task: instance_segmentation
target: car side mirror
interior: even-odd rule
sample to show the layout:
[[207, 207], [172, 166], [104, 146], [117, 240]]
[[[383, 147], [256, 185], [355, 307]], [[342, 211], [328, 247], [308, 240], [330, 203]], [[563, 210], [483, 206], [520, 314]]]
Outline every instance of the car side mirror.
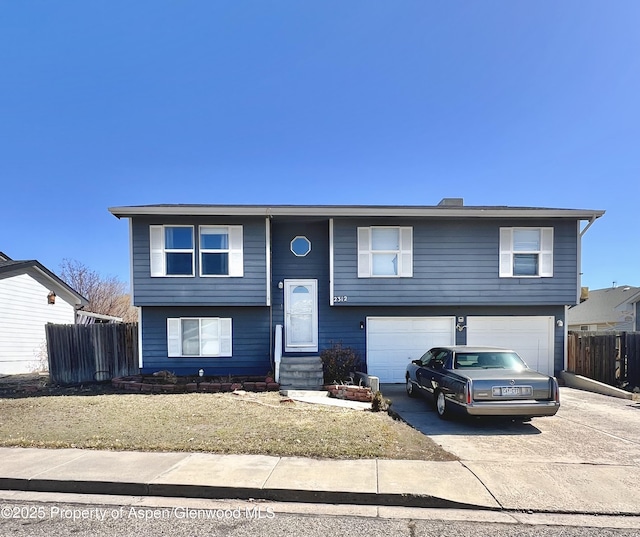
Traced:
[[414, 359], [416, 360], [412, 360], [412, 363], [416, 365], [422, 365], [422, 363], [420, 359]]

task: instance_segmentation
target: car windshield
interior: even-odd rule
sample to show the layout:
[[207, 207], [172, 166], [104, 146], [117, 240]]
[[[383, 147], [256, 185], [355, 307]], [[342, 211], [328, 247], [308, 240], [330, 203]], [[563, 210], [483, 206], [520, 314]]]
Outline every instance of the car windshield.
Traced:
[[455, 369], [489, 369], [493, 368], [498, 369], [523, 370], [528, 367], [523, 360], [514, 352], [479, 352], [457, 353], [455, 360]]

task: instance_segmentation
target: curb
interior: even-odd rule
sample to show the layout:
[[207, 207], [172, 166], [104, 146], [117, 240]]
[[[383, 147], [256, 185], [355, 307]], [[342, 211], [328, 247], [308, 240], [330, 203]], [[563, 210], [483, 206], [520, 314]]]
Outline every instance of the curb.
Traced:
[[138, 496], [194, 499], [264, 501], [321, 504], [341, 504], [363, 506], [407, 507], [470, 510], [493, 512], [564, 515], [623, 516], [638, 517], [637, 512], [603, 512], [529, 509], [517, 510], [463, 503], [432, 496], [412, 494], [390, 494], [282, 489], [263, 489], [174, 484], [137, 483], [102, 481], [63, 481], [59, 480], [0, 478], [0, 490], [31, 492], [86, 494], [99, 495]]
[[462, 503], [432, 496], [409, 494], [384, 494], [361, 492], [297, 490], [293, 489], [264, 489], [175, 484], [117, 482], [107, 481], [69, 481], [42, 479], [26, 479], [0, 478], [0, 489], [28, 492], [69, 493], [83, 494], [168, 497], [206, 499], [264, 500], [282, 502], [366, 505], [380, 505], [398, 507], [412, 507], [501, 511], [501, 509]]

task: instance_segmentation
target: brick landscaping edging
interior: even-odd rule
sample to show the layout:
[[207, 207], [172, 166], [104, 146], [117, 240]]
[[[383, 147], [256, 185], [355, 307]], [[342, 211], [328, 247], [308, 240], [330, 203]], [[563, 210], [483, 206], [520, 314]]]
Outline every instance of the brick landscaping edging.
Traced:
[[339, 385], [335, 384], [333, 385], [325, 385], [324, 389], [328, 391], [331, 395], [333, 397], [341, 399], [364, 402], [373, 402], [373, 394], [370, 387], [350, 385]]
[[156, 382], [146, 382], [143, 376], [138, 375], [129, 377], [120, 377], [112, 379], [112, 387], [128, 392], [157, 393], [209, 393], [230, 392], [241, 390], [254, 392], [277, 391], [280, 389], [280, 385], [272, 381], [267, 383], [266, 380], [273, 380], [257, 377], [261, 380], [251, 380], [227, 382], [222, 382], [207, 380], [186, 383]]

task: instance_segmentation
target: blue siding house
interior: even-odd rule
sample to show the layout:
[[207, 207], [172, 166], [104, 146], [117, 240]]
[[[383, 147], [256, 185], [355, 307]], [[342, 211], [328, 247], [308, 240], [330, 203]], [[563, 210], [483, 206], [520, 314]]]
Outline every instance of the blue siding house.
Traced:
[[595, 210], [465, 206], [460, 198], [442, 200], [437, 206], [272, 206], [162, 205], [112, 207], [110, 213], [130, 221], [133, 304], [140, 308], [142, 372], [167, 369], [186, 376], [203, 368], [207, 375], [262, 375], [276, 370], [276, 363], [297, 357], [316, 356], [337, 341], [360, 351], [367, 373], [380, 377], [381, 382], [403, 382], [406, 364], [434, 345], [461, 344], [506, 346], [519, 352], [532, 368], [554, 375], [565, 367], [566, 308], [578, 303], [580, 287], [580, 246], [582, 234], [605, 212]]

